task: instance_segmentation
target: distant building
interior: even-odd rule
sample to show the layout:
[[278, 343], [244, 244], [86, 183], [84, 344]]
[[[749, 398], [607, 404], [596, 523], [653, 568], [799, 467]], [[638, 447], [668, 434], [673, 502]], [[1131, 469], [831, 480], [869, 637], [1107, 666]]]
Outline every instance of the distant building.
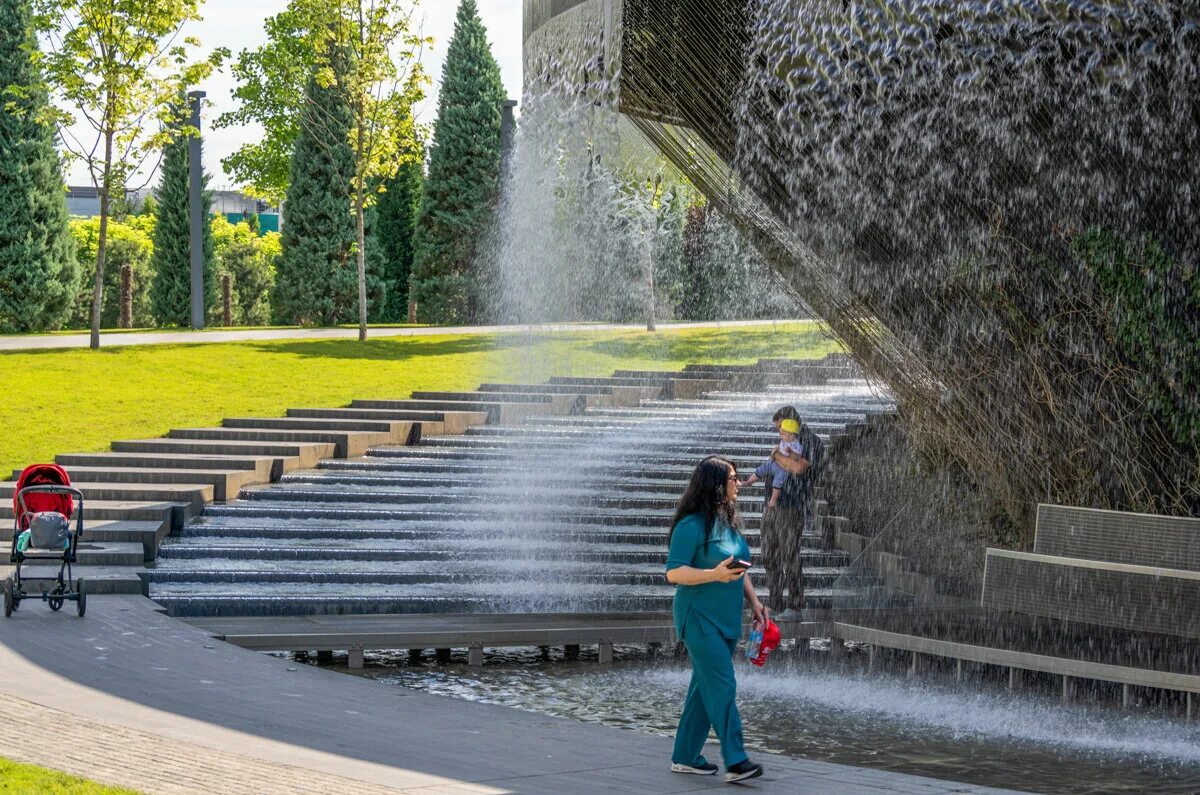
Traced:
[[[213, 200], [212, 215], [223, 215], [232, 223], [241, 222], [253, 214], [258, 215], [260, 232], [279, 231], [280, 225], [279, 210], [263, 200], [257, 199], [235, 190], [221, 189], [212, 191]], [[100, 209], [98, 190], [93, 186], [67, 186], [68, 211], [71, 216], [92, 217], [99, 215]], [[126, 191], [126, 198], [132, 208], [140, 209], [146, 197], [153, 193], [150, 189]]]

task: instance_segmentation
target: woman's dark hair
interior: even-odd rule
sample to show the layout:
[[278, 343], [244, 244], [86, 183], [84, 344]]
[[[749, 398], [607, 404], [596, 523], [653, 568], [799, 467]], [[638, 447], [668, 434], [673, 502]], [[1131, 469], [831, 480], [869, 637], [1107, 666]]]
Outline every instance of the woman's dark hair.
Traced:
[[773, 415], [772, 422], [778, 422], [787, 419], [791, 419], [800, 422], [800, 416], [795, 407], [789, 405], [781, 408]]
[[731, 527], [740, 532], [740, 518], [737, 513], [736, 506], [728, 501], [728, 479], [731, 474], [736, 475], [736, 467], [730, 459], [715, 455], [704, 458], [696, 467], [678, 505], [667, 540], [669, 544], [675, 527], [682, 518], [690, 514], [701, 513], [705, 516], [705, 528], [704, 543], [709, 544], [717, 517], [721, 519]]

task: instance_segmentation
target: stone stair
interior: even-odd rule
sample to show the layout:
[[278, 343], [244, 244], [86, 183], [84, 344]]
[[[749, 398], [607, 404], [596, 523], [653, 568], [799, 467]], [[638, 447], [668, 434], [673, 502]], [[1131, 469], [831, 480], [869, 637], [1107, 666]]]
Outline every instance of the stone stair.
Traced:
[[[290, 471], [276, 484], [243, 488], [238, 502], [212, 506], [162, 547], [158, 567], [148, 574], [152, 596], [176, 615], [204, 615], [424, 612], [668, 610], [673, 591], [662, 576], [667, 524], [698, 457], [712, 452], [731, 453], [742, 470], [758, 465], [778, 438], [769, 425], [770, 412], [785, 402], [794, 402], [820, 433], [837, 434], [847, 424], [889, 407], [857, 380], [829, 391], [810, 388], [823, 380], [806, 375], [783, 381], [805, 368], [776, 365], [766, 371], [764, 393], [740, 391], [756, 368], [706, 369], [700, 379], [688, 373], [636, 372], [609, 379], [553, 380], [548, 384], [484, 384], [477, 393], [423, 392], [403, 401], [355, 401], [348, 412], [450, 411], [467, 407], [487, 414], [490, 423], [464, 429], [462, 435], [426, 437], [413, 446], [379, 445], [359, 457], [323, 461], [316, 467]], [[812, 607], [827, 607], [851, 591], [878, 589], [874, 577], [847, 572], [848, 556], [815, 531], [801, 540]], [[749, 488], [740, 504], [755, 557], [764, 492]]]

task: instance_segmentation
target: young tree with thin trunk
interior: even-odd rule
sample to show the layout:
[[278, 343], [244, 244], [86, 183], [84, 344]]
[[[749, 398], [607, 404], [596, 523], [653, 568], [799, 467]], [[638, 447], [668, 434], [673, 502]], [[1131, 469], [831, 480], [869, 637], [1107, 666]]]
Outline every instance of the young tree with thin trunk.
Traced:
[[418, 157], [417, 131], [410, 108], [422, 98], [426, 79], [419, 60], [423, 47], [432, 42], [413, 29], [417, 0], [304, 0], [307, 18], [314, 21], [316, 72], [318, 82], [340, 93], [352, 116], [348, 139], [354, 163], [350, 188], [351, 210], [355, 220], [359, 323], [359, 340], [367, 340], [367, 213], [401, 165]]
[[[199, 42], [181, 35], [184, 24], [200, 19], [199, 0], [38, 0], [38, 24], [51, 46], [42, 61], [53, 92], [65, 107], [61, 137], [70, 155], [84, 162], [100, 198], [100, 223], [91, 316], [91, 348], [98, 348], [108, 224], [115, 198], [123, 198], [130, 179], [141, 171], [166, 143], [179, 134], [195, 134], [179, 117], [178, 98], [191, 86], [206, 78], [228, 53], [220, 48], [204, 59], [191, 60]], [[89, 132], [82, 137], [68, 124], [72, 119]]]

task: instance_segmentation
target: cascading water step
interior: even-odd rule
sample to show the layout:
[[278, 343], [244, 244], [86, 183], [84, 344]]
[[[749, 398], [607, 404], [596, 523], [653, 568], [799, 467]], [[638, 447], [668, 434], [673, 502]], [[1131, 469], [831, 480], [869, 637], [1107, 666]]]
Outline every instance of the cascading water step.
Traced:
[[[147, 573], [151, 595], [176, 615], [286, 615], [407, 612], [628, 612], [668, 610], [674, 589], [665, 580], [663, 565], [672, 516], [699, 458], [713, 453], [731, 457], [744, 477], [779, 443], [769, 416], [783, 402], [795, 403], [813, 431], [830, 436], [889, 407], [860, 382], [767, 388], [762, 393], [740, 392], [739, 382], [697, 378], [691, 374], [648, 378], [658, 384], [628, 383], [631, 379], [600, 379], [595, 383], [487, 384], [477, 393], [423, 393], [404, 401], [356, 401], [351, 408], [328, 414], [296, 410], [291, 416], [364, 423], [434, 417], [416, 413], [473, 409], [472, 420], [505, 420], [506, 427], [473, 423], [460, 435], [426, 437], [413, 446], [379, 444], [358, 458], [330, 460], [287, 474], [276, 484], [242, 489], [239, 501], [214, 506], [163, 544], [156, 566]], [[794, 538], [795, 552], [807, 571], [806, 594], [811, 608], [891, 597], [876, 579], [850, 568], [851, 560], [814, 530]], [[767, 492], [761, 487], [742, 489], [740, 510], [760, 589], [764, 588], [758, 528]], [[660, 400], [664, 382], [694, 391], [686, 400]], [[575, 397], [614, 399], [622, 389], [630, 405], [574, 403]]]

